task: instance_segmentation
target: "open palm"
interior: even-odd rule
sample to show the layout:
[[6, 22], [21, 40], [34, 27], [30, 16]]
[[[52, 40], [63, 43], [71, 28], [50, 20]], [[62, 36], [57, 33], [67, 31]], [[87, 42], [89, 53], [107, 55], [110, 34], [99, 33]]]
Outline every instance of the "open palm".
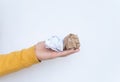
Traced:
[[58, 57], [66, 56], [77, 52], [81, 50], [80, 49], [72, 50], [66, 50], [61, 52], [57, 52], [50, 49], [45, 48], [45, 42], [43, 41], [41, 42], [39, 42], [39, 43], [35, 45], [35, 49], [36, 55], [39, 60], [43, 60], [50, 59]]

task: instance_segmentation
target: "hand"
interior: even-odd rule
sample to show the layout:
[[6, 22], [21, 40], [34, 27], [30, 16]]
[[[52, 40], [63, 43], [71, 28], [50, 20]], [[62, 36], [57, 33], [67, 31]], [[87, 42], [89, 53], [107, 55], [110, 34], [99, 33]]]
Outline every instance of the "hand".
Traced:
[[80, 49], [72, 50], [66, 50], [61, 52], [57, 52], [50, 49], [45, 48], [45, 42], [43, 41], [41, 42], [39, 42], [39, 43], [35, 45], [35, 49], [36, 55], [39, 60], [43, 60], [52, 59], [54, 58], [66, 56], [77, 52], [81, 50]]

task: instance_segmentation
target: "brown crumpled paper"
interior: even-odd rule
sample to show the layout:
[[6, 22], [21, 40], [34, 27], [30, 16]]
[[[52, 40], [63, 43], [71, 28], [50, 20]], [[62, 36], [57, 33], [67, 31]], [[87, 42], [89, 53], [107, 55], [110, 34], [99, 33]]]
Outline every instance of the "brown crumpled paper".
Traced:
[[74, 34], [71, 34], [67, 35], [64, 39], [63, 43], [64, 47], [64, 50], [77, 49], [80, 47], [80, 44], [78, 36]]

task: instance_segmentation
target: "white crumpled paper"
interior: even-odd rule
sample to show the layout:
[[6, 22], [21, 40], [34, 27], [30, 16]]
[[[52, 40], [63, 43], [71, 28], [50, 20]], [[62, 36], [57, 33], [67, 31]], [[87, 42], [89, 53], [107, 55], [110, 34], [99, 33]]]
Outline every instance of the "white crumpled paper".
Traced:
[[46, 40], [45, 41], [46, 48], [49, 48], [53, 50], [58, 52], [63, 51], [63, 39], [59, 38], [61, 37], [56, 36], [52, 36], [52, 37]]

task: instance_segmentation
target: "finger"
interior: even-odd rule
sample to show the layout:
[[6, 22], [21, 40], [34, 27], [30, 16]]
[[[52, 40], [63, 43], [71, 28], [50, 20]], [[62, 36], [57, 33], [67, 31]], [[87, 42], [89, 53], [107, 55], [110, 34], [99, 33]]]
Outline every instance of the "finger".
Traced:
[[58, 53], [58, 56], [66, 56], [77, 52], [81, 50], [79, 49], [73, 50], [72, 48], [72, 50], [68, 50], [61, 52]]

